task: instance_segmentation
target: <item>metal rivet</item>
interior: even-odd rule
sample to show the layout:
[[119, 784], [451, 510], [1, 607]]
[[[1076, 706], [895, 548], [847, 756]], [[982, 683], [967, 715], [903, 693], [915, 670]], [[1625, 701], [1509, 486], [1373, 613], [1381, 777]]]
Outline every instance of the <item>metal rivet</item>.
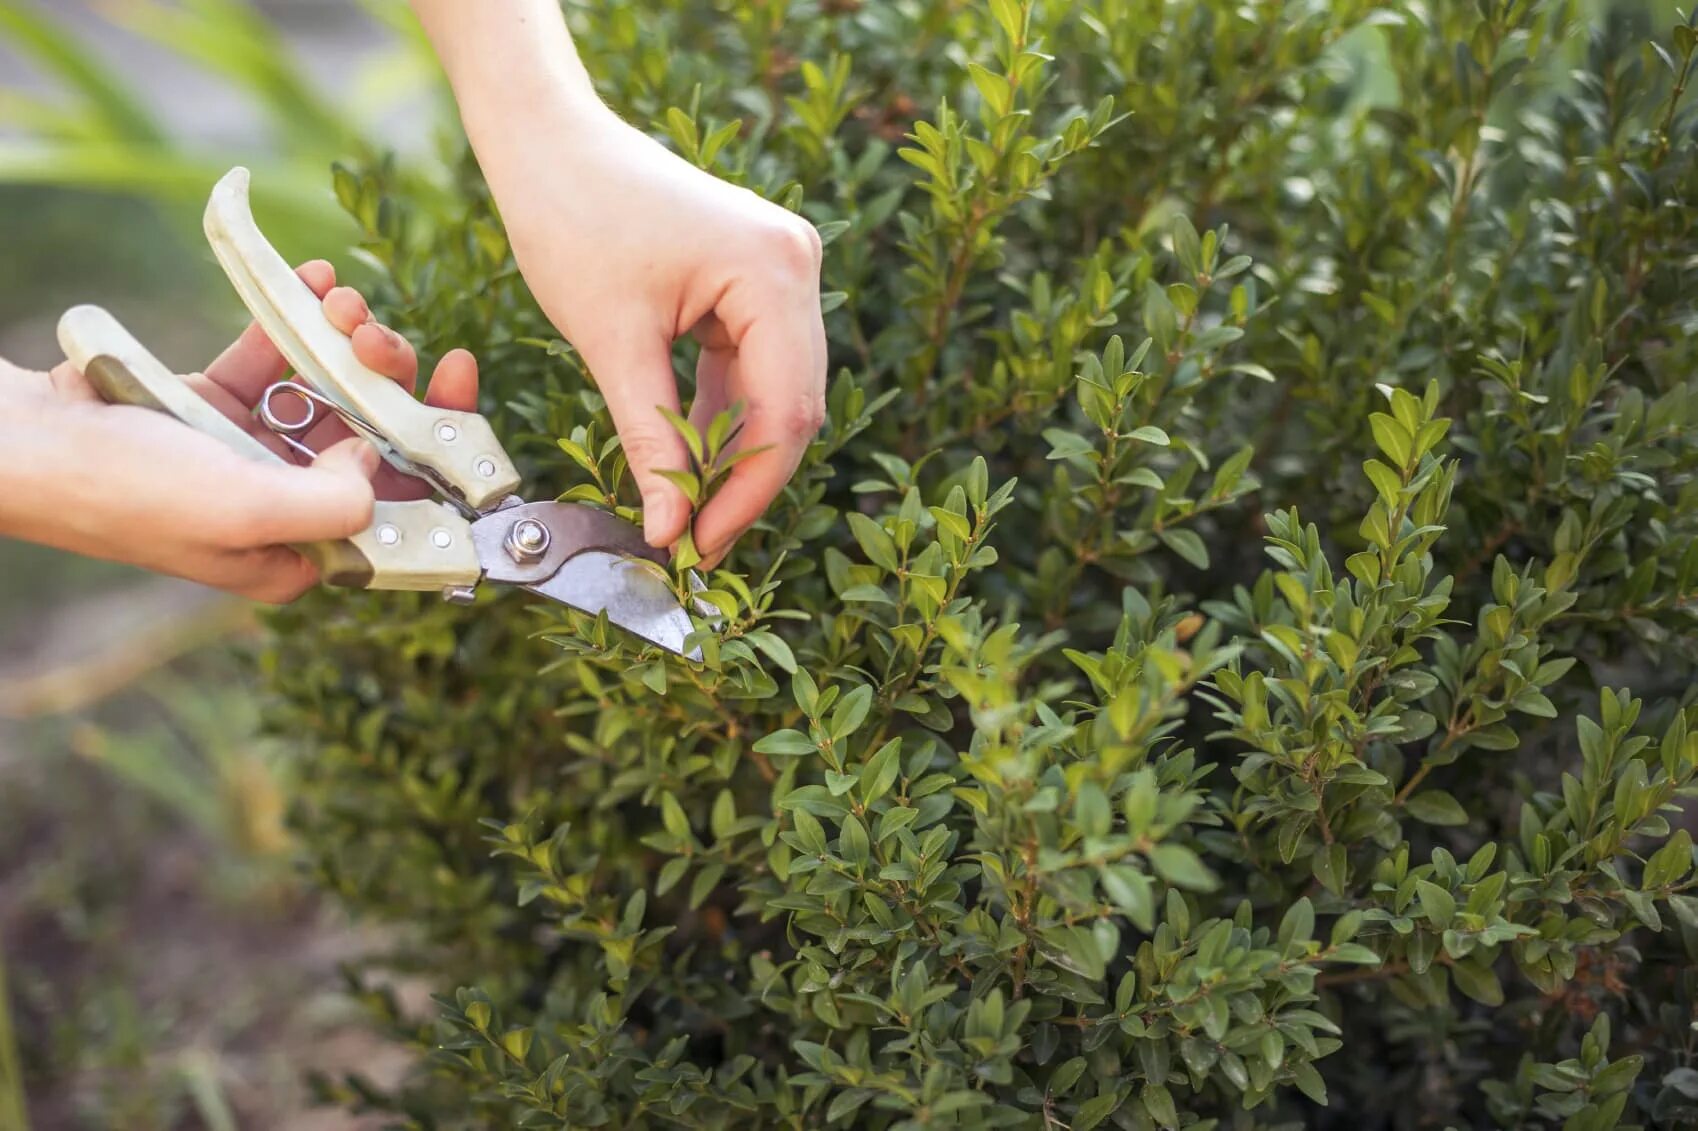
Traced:
[[444, 422], [438, 425], [437, 434], [439, 439], [445, 442], [452, 442], [458, 437], [457, 429], [450, 423]]
[[447, 586], [443, 591], [443, 596], [446, 601], [456, 604], [467, 605], [472, 604], [476, 598], [476, 589], [471, 586]]
[[441, 528], [435, 528], [431, 534], [431, 541], [437, 548], [446, 549], [452, 545], [453, 541], [453, 536], [448, 530]]
[[392, 546], [397, 544], [401, 538], [401, 534], [398, 528], [390, 523], [379, 526], [376, 532], [377, 539], [382, 545]]
[[493, 477], [496, 473], [496, 466], [495, 461], [486, 457], [478, 460], [476, 463], [476, 470], [480, 476], [487, 478]]
[[546, 553], [550, 543], [550, 534], [546, 526], [536, 519], [524, 518], [515, 523], [509, 529], [506, 540], [507, 553], [518, 563], [525, 564], [538, 560]]

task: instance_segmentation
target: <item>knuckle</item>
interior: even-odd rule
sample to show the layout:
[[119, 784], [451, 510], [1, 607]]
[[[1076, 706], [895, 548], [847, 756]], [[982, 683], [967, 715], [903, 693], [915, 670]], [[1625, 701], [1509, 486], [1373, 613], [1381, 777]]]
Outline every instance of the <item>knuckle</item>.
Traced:
[[779, 412], [778, 423], [786, 434], [811, 437], [818, 433], [825, 421], [825, 405], [822, 397], [806, 396], [790, 402]]
[[822, 261], [823, 249], [818, 231], [807, 221], [786, 214], [785, 218], [770, 228], [762, 243], [766, 258], [786, 277], [811, 277], [817, 275]]
[[628, 461], [634, 469], [640, 472], [674, 465], [680, 444], [678, 437], [665, 422], [645, 419], [629, 423], [619, 430], [621, 444]]

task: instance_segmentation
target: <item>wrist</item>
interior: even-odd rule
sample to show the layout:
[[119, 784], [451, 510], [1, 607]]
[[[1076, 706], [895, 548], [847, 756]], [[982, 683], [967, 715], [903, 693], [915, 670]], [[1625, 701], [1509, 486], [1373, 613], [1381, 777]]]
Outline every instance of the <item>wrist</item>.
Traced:
[[626, 125], [587, 84], [583, 89], [568, 89], [564, 83], [541, 83], [518, 96], [509, 91], [483, 101], [477, 108], [462, 102], [462, 120], [474, 150], [486, 172], [497, 176], [507, 166], [533, 167], [539, 156], [546, 162], [557, 162], [565, 152], [593, 145], [609, 131]]
[[539, 136], [552, 136], [561, 132], [589, 128], [613, 113], [602, 101], [574, 55], [568, 61], [550, 60], [515, 68], [502, 74], [481, 74], [490, 64], [481, 59], [452, 81], [462, 121], [474, 146], [480, 150], [519, 148], [535, 143]]

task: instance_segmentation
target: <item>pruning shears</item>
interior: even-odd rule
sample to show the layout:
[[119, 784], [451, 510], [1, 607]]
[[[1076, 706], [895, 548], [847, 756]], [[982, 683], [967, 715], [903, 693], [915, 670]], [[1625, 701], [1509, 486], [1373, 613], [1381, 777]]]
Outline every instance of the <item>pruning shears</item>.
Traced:
[[[617, 625], [667, 650], [699, 659], [699, 649], [686, 650], [693, 623], [665, 575], [666, 554], [647, 545], [636, 525], [584, 504], [524, 501], [514, 493], [521, 477], [484, 416], [428, 406], [356, 360], [349, 339], [328, 322], [319, 300], [264, 237], [254, 220], [248, 198], [249, 172], [237, 167], [217, 182], [204, 215], [205, 231], [214, 254], [242, 301], [292, 367], [294, 375], [265, 389], [254, 410], [263, 424], [310, 458], [314, 454], [296, 438], [332, 412], [374, 444], [388, 464], [429, 484], [440, 498], [377, 502], [370, 526], [350, 539], [295, 547], [318, 566], [323, 583], [337, 587], [441, 592], [450, 601], [469, 602], [482, 582], [516, 585]], [[249, 459], [282, 462], [282, 458], [204, 399], [149, 352], [106, 310], [84, 304], [68, 311], [57, 326], [60, 346], [106, 401], [156, 409], [218, 439]], [[278, 405], [305, 407], [305, 417], [286, 421]]]

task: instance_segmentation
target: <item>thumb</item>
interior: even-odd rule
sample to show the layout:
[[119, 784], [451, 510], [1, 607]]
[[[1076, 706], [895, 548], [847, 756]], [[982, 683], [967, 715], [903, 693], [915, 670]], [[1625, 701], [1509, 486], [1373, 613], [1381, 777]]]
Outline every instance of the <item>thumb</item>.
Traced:
[[645, 541], [657, 548], [670, 546], [682, 536], [690, 517], [690, 502], [682, 491], [658, 472], [688, 469], [688, 454], [683, 441], [661, 410], [677, 413], [679, 403], [669, 341], [659, 337], [630, 342], [592, 358], [586, 354], [599, 389], [607, 403], [629, 465], [643, 499]]
[[318, 455], [310, 469], [343, 477], [353, 477], [368, 484], [380, 465], [381, 459], [376, 447], [362, 437], [351, 436], [329, 447]]
[[252, 465], [267, 477], [260, 486], [265, 498], [267, 543], [294, 543], [335, 540], [350, 537], [370, 525], [375, 499], [370, 479], [380, 462], [376, 449], [363, 438], [350, 437], [323, 451], [308, 468], [276, 464]]

